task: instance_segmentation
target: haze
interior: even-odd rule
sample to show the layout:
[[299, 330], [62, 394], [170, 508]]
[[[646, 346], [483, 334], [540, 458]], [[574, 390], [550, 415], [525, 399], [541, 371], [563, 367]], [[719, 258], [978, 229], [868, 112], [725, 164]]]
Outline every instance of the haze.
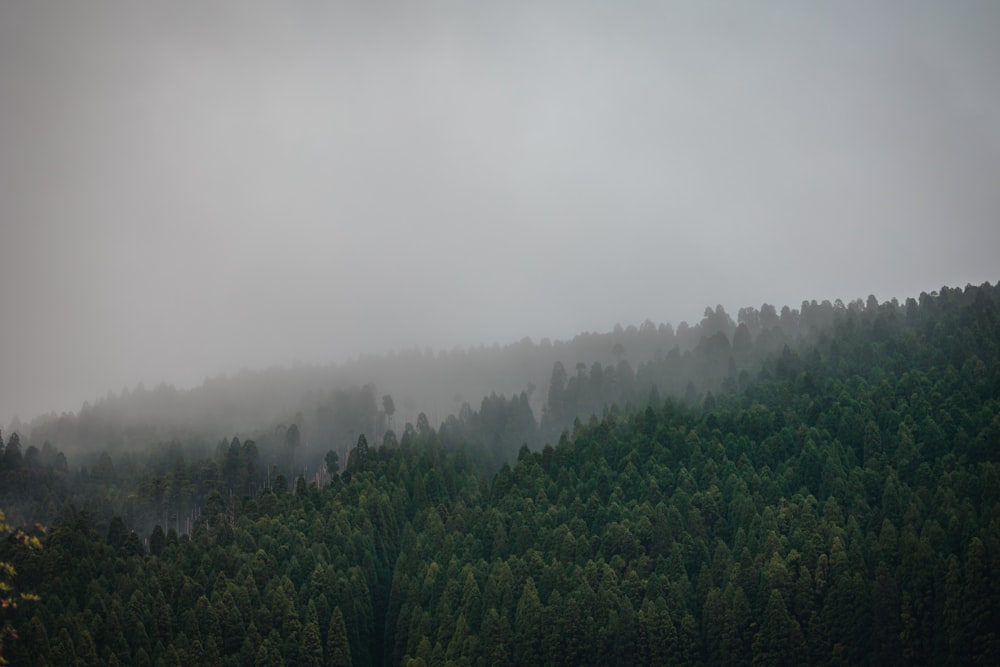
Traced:
[[1000, 240], [1000, 5], [993, 2], [919, 3], [769, 3], [746, 7], [720, 3], [371, 3], [331, 6], [326, 3], [71, 3], [30, 1], [0, 3], [0, 422], [78, 408], [83, 401], [140, 382], [192, 386], [211, 374], [297, 362], [323, 363], [413, 346], [442, 348], [610, 330], [616, 323], [696, 321], [708, 305], [798, 304], [804, 299], [903, 298], [948, 285], [997, 281]]

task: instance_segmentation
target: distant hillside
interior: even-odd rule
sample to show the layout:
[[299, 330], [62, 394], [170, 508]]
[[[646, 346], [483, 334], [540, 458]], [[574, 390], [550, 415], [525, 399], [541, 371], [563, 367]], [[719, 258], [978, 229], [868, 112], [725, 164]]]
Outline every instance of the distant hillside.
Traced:
[[[513, 344], [438, 352], [413, 350], [363, 358], [341, 365], [274, 368], [209, 379], [200, 386], [186, 391], [163, 385], [149, 389], [139, 386], [85, 405], [77, 414], [43, 415], [19, 431], [25, 444], [41, 448], [46, 441], [78, 460], [93, 460], [100, 451], [114, 453], [139, 450], [158, 443], [209, 444], [234, 434], [262, 440], [294, 422], [302, 433], [303, 451], [313, 450], [312, 466], [331, 447], [345, 454], [361, 432], [377, 443], [390, 426], [399, 433], [406, 423], [415, 423], [422, 412], [433, 426], [461, 413], [465, 404], [476, 410], [488, 395], [516, 396], [524, 391], [542, 432], [532, 445], [553, 439], [578, 416], [584, 419], [613, 403], [645, 403], [654, 387], [660, 396], [683, 396], [690, 400], [735, 389], [753, 379], [768, 357], [788, 346], [791, 352], [830, 339], [835, 326], [867, 318], [877, 311], [904, 318], [911, 306], [893, 301], [881, 305], [871, 296], [866, 302], [803, 302], [799, 308], [740, 308], [735, 320], [721, 307], [707, 308], [701, 322], [677, 325], [646, 323], [602, 333], [582, 333], [570, 341], [524, 340]], [[384, 413], [381, 396], [392, 396], [395, 412], [390, 418]]]
[[[323, 471], [306, 477], [291, 470], [301, 435], [295, 423], [271, 441], [221, 440], [210, 455], [175, 445], [100, 457], [92, 468], [75, 468], [54, 446], [24, 448], [12, 433], [0, 457], [0, 502], [28, 521], [47, 513], [56, 516], [38, 551], [0, 542], [0, 560], [17, 566], [17, 586], [41, 597], [6, 613], [19, 637], [2, 648], [14, 664], [352, 664], [419, 665], [540, 664], [927, 665], [1000, 663], [1000, 325], [1000, 286], [982, 285], [898, 302], [811, 305], [762, 323], [746, 311], [731, 332], [702, 323], [698, 345], [637, 364], [630, 376], [627, 361], [579, 368], [572, 376], [557, 364], [539, 424], [524, 394], [508, 399], [496, 394], [433, 427], [425, 416], [371, 444], [362, 432], [345, 457], [328, 450]], [[372, 389], [341, 394], [344, 420], [376, 403]], [[533, 450], [524, 444], [575, 414], [571, 429]], [[600, 405], [601, 415], [577, 416]]]

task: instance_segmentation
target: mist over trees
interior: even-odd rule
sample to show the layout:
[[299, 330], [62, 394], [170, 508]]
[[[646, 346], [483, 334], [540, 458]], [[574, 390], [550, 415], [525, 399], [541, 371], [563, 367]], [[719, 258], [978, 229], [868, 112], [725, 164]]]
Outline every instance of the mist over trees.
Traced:
[[567, 2], [0, 2], [0, 664], [152, 667], [606, 665], [1000, 665], [1000, 186], [1000, 2], [831, 3]]
[[[193, 391], [136, 390], [95, 403], [79, 414], [36, 420], [27, 436], [11, 431], [0, 436], [0, 502], [11, 525], [50, 524], [39, 552], [0, 542], [0, 561], [16, 565], [18, 587], [42, 598], [7, 615], [20, 637], [3, 648], [14, 664], [704, 664], [996, 664], [999, 660], [1000, 492], [1000, 285], [983, 284], [879, 303], [877, 299], [741, 309], [734, 320], [719, 306], [694, 325], [630, 327], [560, 343], [529, 343], [435, 355], [398, 355], [357, 361], [345, 368], [274, 370], [212, 381]], [[401, 362], [400, 377], [426, 372], [432, 395], [448, 396], [438, 379], [464, 377], [456, 410], [435, 420], [387, 388], [390, 362]], [[503, 385], [474, 401], [466, 397], [495, 370]], [[183, 420], [202, 397], [205, 422]], [[479, 380], [461, 374], [463, 362], [486, 372]], [[253, 429], [215, 433], [244, 419]], [[346, 387], [323, 383], [342, 371]]]
[[[482, 400], [494, 394], [514, 397], [524, 391], [537, 421], [545, 423], [547, 437], [555, 436], [578, 415], [585, 419], [615, 402], [645, 401], [653, 387], [662, 395], [714, 392], [733, 388], [743, 370], [752, 376], [765, 356], [814, 341], [836, 321], [846, 320], [872, 307], [873, 296], [867, 302], [803, 302], [801, 308], [741, 307], [735, 320], [720, 306], [706, 309], [701, 322], [657, 325], [648, 320], [638, 326], [616, 327], [608, 333], [582, 333], [570, 341], [524, 340], [509, 345], [435, 351], [410, 349], [379, 356], [368, 356], [340, 365], [272, 368], [207, 379], [202, 385], [186, 391], [162, 384], [149, 389], [141, 385], [87, 403], [76, 413], [41, 415], [26, 425], [16, 424], [12, 427], [39, 448], [46, 442], [57, 443], [62, 451], [87, 458], [101, 451], [125, 452], [164, 442], [207, 445], [235, 433], [258, 440], [268, 439], [281, 426], [296, 423], [302, 432], [304, 448], [324, 453], [331, 445], [344, 455], [360, 433], [380, 441], [390, 417], [397, 429], [424, 413], [433, 426], [461, 413], [465, 404], [477, 410]], [[557, 364], [564, 369], [569, 393], [553, 402], [552, 385]], [[544, 420], [545, 408], [555, 412]]]

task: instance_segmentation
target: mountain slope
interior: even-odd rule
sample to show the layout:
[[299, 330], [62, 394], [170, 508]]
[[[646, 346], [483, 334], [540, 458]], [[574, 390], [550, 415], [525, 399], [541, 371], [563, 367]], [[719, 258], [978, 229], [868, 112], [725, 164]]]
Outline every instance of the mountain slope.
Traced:
[[[23, 553], [7, 543], [0, 555], [18, 566], [19, 584], [43, 598], [13, 618], [22, 638], [7, 649], [11, 659], [137, 664], [336, 664], [349, 652], [354, 664], [997, 664], [1000, 656], [995, 629], [1000, 620], [1000, 288], [988, 285], [931, 294], [906, 304], [856, 304], [834, 313], [827, 326], [771, 346], [735, 384], [629, 406], [616, 403], [539, 449], [520, 448], [515, 462], [496, 471], [493, 446], [469, 435], [494, 431], [498, 421], [468, 412], [434, 430], [426, 420], [377, 447], [359, 438], [342, 472], [315, 486], [304, 479], [247, 494], [226, 480], [225, 457], [190, 464], [128, 487], [138, 468], [87, 478], [90, 497], [107, 497], [109, 485], [134, 489], [134, 502], [185, 482], [208, 495], [189, 532], [155, 528], [148, 538], [129, 532], [127, 523], [71, 510], [52, 526], [40, 553]], [[636, 378], [676, 363], [666, 357], [637, 368]], [[74, 474], [35, 466], [42, 484]], [[727, 359], [721, 343], [697, 362]]]

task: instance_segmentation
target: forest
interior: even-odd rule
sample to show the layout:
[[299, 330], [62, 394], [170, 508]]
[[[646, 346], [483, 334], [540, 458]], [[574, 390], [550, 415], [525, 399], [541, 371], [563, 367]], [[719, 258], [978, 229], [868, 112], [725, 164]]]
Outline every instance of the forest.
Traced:
[[[14, 665], [618, 665], [891, 665], [1000, 665], [1000, 284], [926, 292], [904, 301], [803, 302], [799, 308], [743, 308], [734, 319], [718, 306], [693, 325], [641, 325], [559, 341], [360, 359], [341, 367], [276, 369], [216, 379], [187, 392], [165, 387], [122, 391], [72, 414], [45, 416], [0, 437], [0, 541], [1, 658]], [[420, 377], [434, 378], [429, 396], [420, 394]]]

